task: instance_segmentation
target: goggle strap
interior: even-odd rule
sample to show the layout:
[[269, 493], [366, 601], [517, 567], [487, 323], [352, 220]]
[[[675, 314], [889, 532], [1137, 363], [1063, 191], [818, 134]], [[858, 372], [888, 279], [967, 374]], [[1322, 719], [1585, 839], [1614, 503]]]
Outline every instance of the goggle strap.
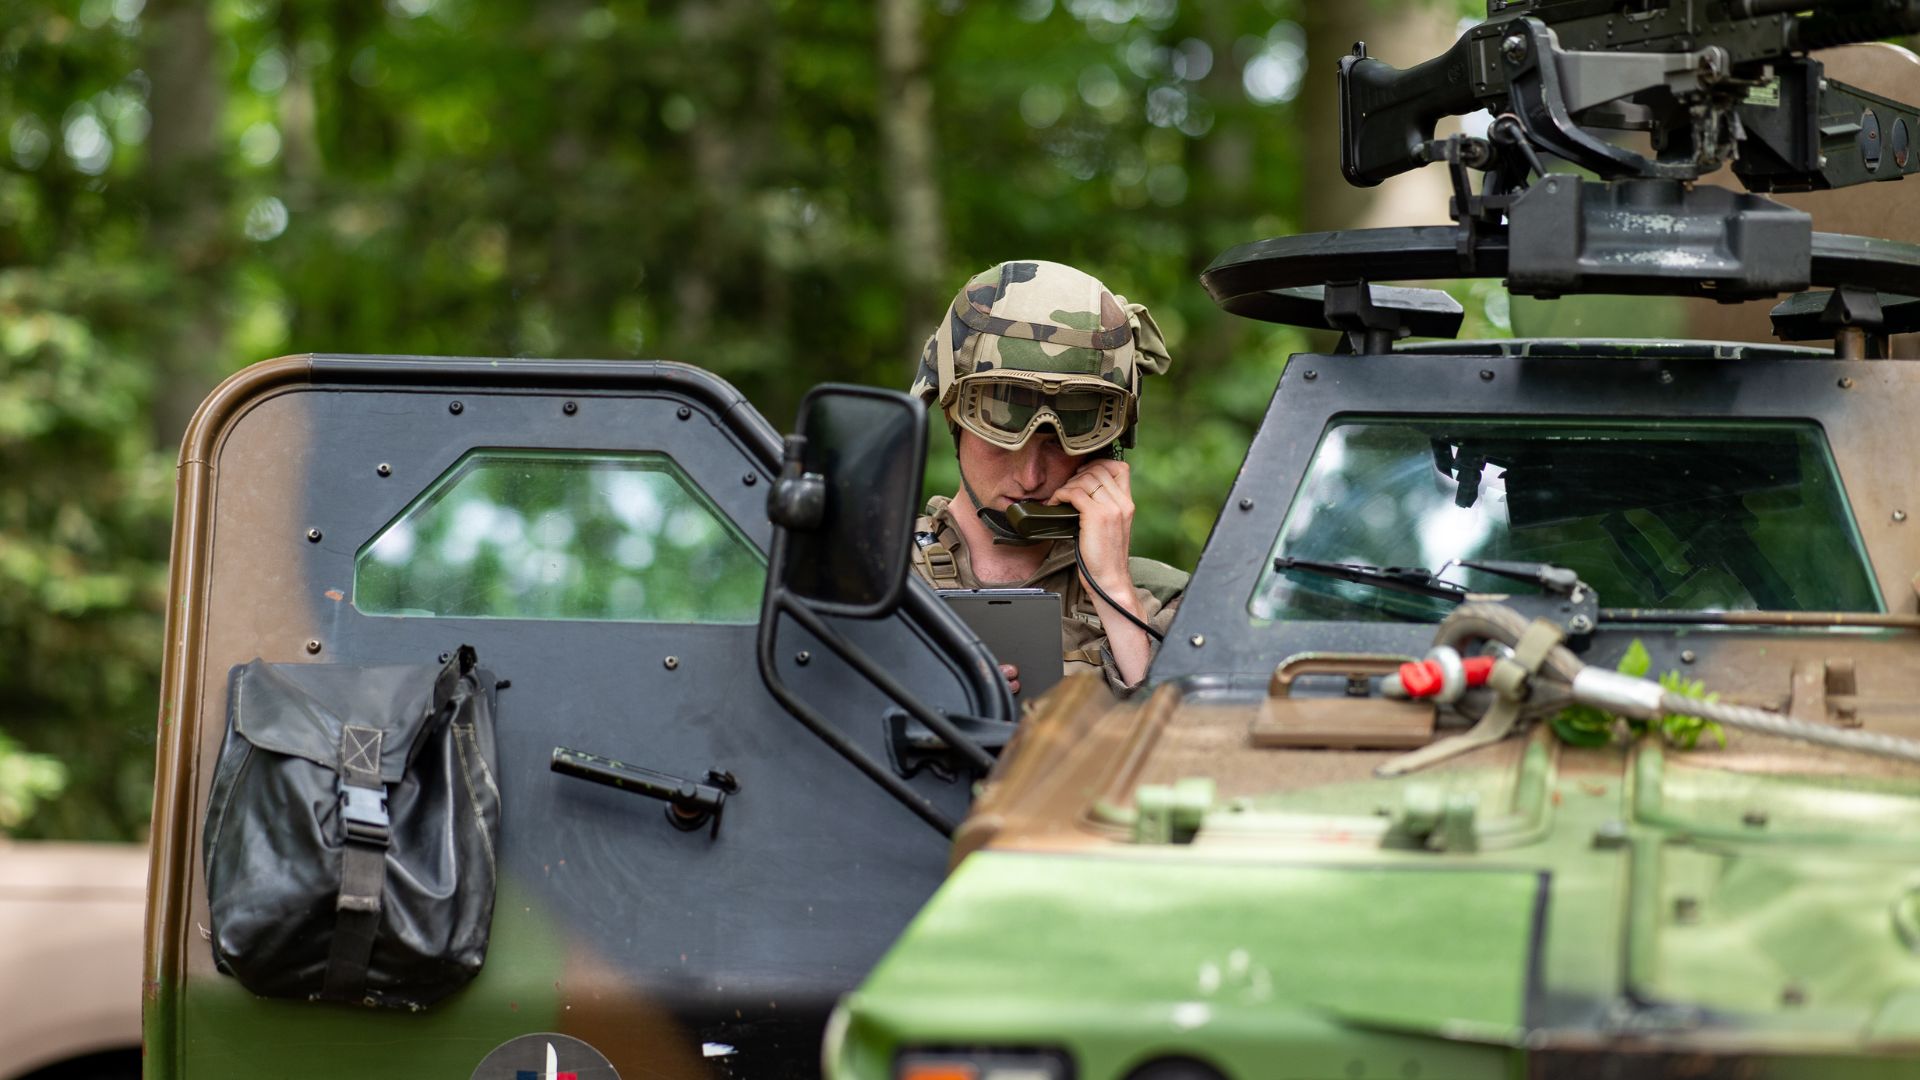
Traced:
[[953, 335], [951, 326], [944, 322], [935, 331], [935, 343], [937, 374], [936, 386], [942, 393], [941, 402], [942, 406], [956, 390], [956, 382], [955, 378], [956, 362], [952, 343]]

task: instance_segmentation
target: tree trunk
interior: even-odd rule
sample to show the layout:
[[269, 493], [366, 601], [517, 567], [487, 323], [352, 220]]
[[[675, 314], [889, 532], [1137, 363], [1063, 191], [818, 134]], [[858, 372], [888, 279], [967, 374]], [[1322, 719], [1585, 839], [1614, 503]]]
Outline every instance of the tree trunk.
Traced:
[[[727, 131], [733, 121], [713, 94], [691, 85], [687, 92], [697, 105], [697, 120], [686, 133], [691, 169], [697, 189], [694, 194], [697, 240], [676, 262], [674, 276], [675, 309], [670, 336], [684, 355], [695, 358], [711, 347], [720, 300], [720, 278], [731, 247], [728, 222], [743, 211], [738, 149]], [[722, 55], [725, 39], [734, 30], [735, 3], [717, 3], [712, 0], [685, 0], [677, 15], [686, 54], [696, 63], [713, 62]]]
[[282, 140], [281, 160], [283, 173], [289, 184], [289, 205], [295, 208], [310, 208], [312, 196], [324, 170], [317, 125], [318, 115], [315, 87], [309, 65], [302, 60], [300, 46], [304, 39], [304, 29], [291, 3], [282, 5], [278, 21], [288, 65], [287, 79], [279, 94], [277, 111]]
[[169, 293], [170, 318], [156, 336], [151, 357], [156, 370], [155, 441], [161, 447], [177, 445], [194, 410], [222, 372], [224, 337], [219, 310], [229, 238], [223, 221], [224, 173], [218, 155], [218, 126], [224, 102], [220, 79], [222, 68], [204, 0], [155, 0], [145, 17], [144, 65], [151, 80], [149, 104], [152, 121], [147, 147], [145, 183], [154, 250], [170, 256], [176, 288]]
[[878, 119], [892, 221], [892, 244], [897, 273], [907, 289], [910, 311], [930, 310], [939, 303], [948, 273], [946, 238], [936, 171], [932, 83], [928, 75], [923, 30], [923, 0], [878, 0], [878, 50], [881, 85]]

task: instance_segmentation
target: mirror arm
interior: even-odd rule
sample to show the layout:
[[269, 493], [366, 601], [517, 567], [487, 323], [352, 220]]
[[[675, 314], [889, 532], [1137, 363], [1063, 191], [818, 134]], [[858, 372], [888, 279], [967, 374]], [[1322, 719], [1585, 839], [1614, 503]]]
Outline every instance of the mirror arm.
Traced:
[[789, 434], [784, 439], [782, 466], [778, 477], [770, 489], [768, 499], [768, 517], [773, 523], [786, 529], [812, 530], [818, 527], [824, 514], [826, 487], [824, 478], [817, 474], [804, 472], [803, 461], [807, 440], [803, 435]]
[[995, 759], [961, 731], [944, 715], [928, 707], [914, 694], [858, 650], [851, 646], [815, 613], [797, 604], [786, 607], [787, 613], [911, 716], [922, 723], [983, 773], [993, 766]]
[[[776, 699], [816, 736], [943, 835], [951, 838], [957, 825], [907, 783], [833, 727], [786, 686], [778, 674], [774, 648], [779, 615], [787, 613], [884, 691], [890, 689], [879, 682], [871, 665], [849, 653], [847, 645], [812, 613], [791, 600], [782, 586], [772, 584], [765, 601], [769, 611], [763, 613], [757, 644], [758, 662], [763, 682]], [[775, 535], [775, 566], [784, 554], [784, 529]], [[940, 724], [928, 726], [943, 738], [950, 738], [941, 728], [950, 726], [943, 717], [936, 717]], [[959, 745], [972, 745], [963, 739]]]

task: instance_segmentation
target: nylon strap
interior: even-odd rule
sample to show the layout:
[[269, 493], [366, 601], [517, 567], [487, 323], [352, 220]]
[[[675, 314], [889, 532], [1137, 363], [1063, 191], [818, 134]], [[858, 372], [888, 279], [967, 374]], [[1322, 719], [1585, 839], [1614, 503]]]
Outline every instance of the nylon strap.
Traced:
[[379, 772], [384, 733], [378, 729], [345, 724], [341, 741], [340, 816], [343, 834], [341, 880], [336, 906], [336, 919], [322, 996], [333, 999], [359, 1001], [364, 997], [371, 952], [380, 919], [390, 827], [386, 813], [386, 789]]
[[914, 524], [912, 559], [923, 575], [938, 588], [957, 588], [958, 574], [955, 557], [949, 548], [938, 540], [938, 522], [932, 515], [921, 515]]
[[949, 587], [946, 583], [957, 582], [958, 577], [956, 561], [950, 550], [930, 532], [915, 532], [914, 558], [926, 577], [938, 587]]
[[952, 329], [947, 318], [943, 318], [935, 333], [936, 379], [936, 407], [944, 410], [953, 398], [957, 369], [957, 359], [954, 351]]
[[1564, 630], [1546, 619], [1535, 619], [1522, 634], [1514, 648], [1513, 656], [1500, 659], [1489, 674], [1488, 685], [1495, 690], [1497, 696], [1476, 724], [1467, 732], [1444, 739], [1388, 760], [1374, 769], [1376, 776], [1389, 777], [1401, 775], [1500, 741], [1513, 731], [1520, 717], [1521, 704], [1528, 694], [1527, 682], [1539, 669], [1549, 654], [1564, 638]]

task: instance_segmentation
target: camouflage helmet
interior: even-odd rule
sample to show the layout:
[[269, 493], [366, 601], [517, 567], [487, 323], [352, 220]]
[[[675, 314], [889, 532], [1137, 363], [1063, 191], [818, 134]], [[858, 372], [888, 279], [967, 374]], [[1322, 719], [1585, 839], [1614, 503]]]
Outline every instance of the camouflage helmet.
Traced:
[[910, 392], [929, 406], [948, 412], [951, 424], [957, 384], [968, 375], [993, 371], [1046, 373], [1051, 381], [1105, 383], [1125, 389], [1129, 402], [1123, 445], [1132, 445], [1141, 374], [1164, 374], [1170, 362], [1163, 338], [1147, 309], [1111, 292], [1097, 279], [1075, 268], [1052, 262], [1027, 260], [1003, 262], [972, 277], [956, 295], [942, 322], [926, 342]]

